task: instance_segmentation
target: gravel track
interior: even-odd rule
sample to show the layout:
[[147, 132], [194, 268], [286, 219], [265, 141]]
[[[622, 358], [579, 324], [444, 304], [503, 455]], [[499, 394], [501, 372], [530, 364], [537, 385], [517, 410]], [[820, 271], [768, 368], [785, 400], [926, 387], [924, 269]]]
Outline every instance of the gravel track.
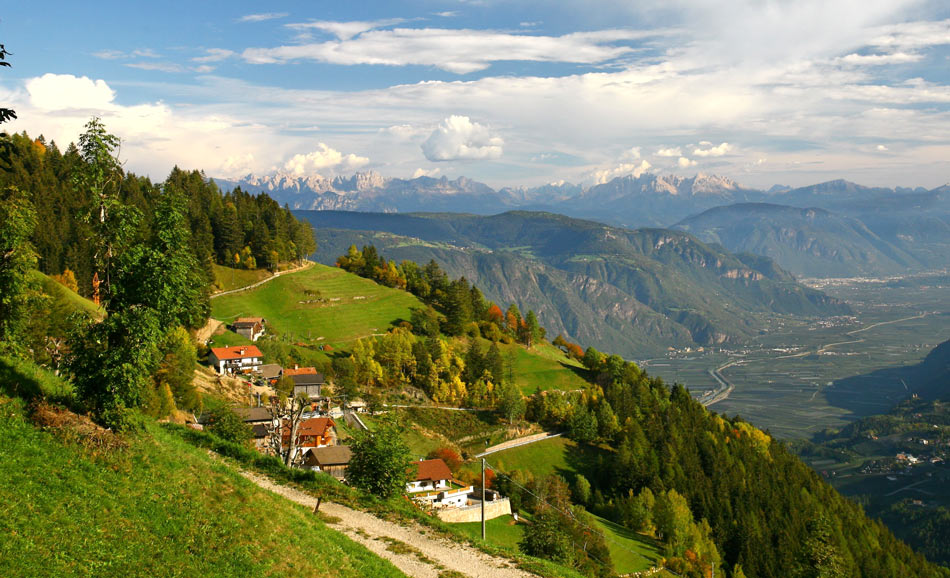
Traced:
[[[417, 524], [405, 526], [377, 518], [369, 514], [334, 503], [324, 501], [320, 507], [320, 512], [341, 520], [327, 526], [341, 532], [379, 556], [388, 560], [408, 576], [423, 578], [437, 578], [442, 571], [453, 571], [475, 578], [516, 578], [531, 577], [535, 575], [514, 567], [514, 563], [509, 560], [488, 555], [470, 546], [453, 542], [444, 538], [431, 535], [427, 529]], [[311, 509], [316, 505], [316, 498], [293, 488], [277, 484], [266, 477], [242, 470], [242, 475], [259, 486]], [[392, 546], [398, 553], [388, 549]]]

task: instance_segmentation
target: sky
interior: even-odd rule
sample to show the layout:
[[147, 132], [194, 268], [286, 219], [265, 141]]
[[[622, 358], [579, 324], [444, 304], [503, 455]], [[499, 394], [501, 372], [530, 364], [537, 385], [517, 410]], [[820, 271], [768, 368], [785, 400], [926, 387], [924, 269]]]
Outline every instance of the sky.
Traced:
[[0, 41], [10, 53], [11, 68], [0, 68], [0, 105], [16, 109], [19, 119], [3, 127], [56, 141], [61, 148], [75, 140], [93, 115], [122, 140], [121, 158], [127, 169], [161, 181], [175, 165], [221, 178], [273, 173], [333, 176], [372, 170], [389, 177], [464, 176], [495, 186], [535, 186], [563, 181], [590, 185], [628, 174], [721, 174], [748, 186], [805, 185], [840, 178], [868, 185], [937, 187], [950, 181], [950, 4], [943, 0], [604, 0], [495, 0], [376, 2], [247, 2], [17, 2], [0, 10]]

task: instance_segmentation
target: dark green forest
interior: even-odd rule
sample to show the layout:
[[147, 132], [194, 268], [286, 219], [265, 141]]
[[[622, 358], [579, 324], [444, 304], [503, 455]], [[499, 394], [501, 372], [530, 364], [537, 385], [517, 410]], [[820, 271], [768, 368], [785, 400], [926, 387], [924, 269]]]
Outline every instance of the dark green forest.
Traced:
[[[200, 265], [209, 288], [214, 279], [211, 267], [213, 263], [231, 267], [276, 269], [279, 262], [298, 260], [313, 252], [316, 248], [310, 224], [296, 220], [287, 210], [265, 194], [253, 195], [238, 189], [224, 193], [200, 172], [174, 168], [165, 180], [159, 184], [118, 167], [104, 182], [104, 193], [116, 196], [119, 202], [138, 211], [142, 217], [135, 226], [134, 237], [147, 240], [154, 232], [156, 209], [163, 190], [180, 194], [190, 231], [190, 248]], [[59, 275], [71, 270], [81, 295], [92, 296], [92, 277], [95, 271], [94, 223], [91, 212], [95, 205], [91, 188], [83, 185], [77, 178], [86, 162], [79, 146], [72, 142], [62, 151], [56, 143], [21, 133], [11, 135], [8, 165], [0, 174], [0, 190], [14, 185], [32, 201], [38, 225], [33, 232], [31, 242], [37, 254], [39, 270], [49, 275]]]

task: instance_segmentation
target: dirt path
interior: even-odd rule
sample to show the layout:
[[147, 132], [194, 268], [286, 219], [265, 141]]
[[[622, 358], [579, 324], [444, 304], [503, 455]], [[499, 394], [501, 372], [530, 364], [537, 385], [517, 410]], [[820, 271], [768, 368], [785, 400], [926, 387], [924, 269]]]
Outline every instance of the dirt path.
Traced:
[[[417, 524], [405, 527], [335, 503], [323, 502], [319, 510], [328, 516], [339, 517], [340, 521], [328, 526], [343, 533], [381, 557], [388, 560], [408, 576], [424, 578], [437, 578], [442, 571], [454, 571], [470, 577], [499, 578], [521, 578], [535, 576], [517, 568], [507, 559], [490, 556], [471, 547], [431, 535], [427, 529]], [[298, 490], [277, 484], [262, 476], [246, 471], [240, 473], [259, 486], [311, 509], [316, 505], [316, 498]]]
[[209, 318], [205, 326], [198, 330], [196, 334], [196, 340], [200, 343], [206, 343], [224, 323], [220, 321], [212, 318]]
[[489, 447], [483, 452], [474, 457], [479, 458], [493, 453], [521, 446], [556, 437], [560, 437], [563, 433], [545, 432], [514, 439]]
[[211, 299], [226, 295], [240, 292], [255, 288], [279, 277], [283, 275], [291, 274], [310, 267], [315, 263], [311, 261], [306, 261], [303, 265], [295, 268], [277, 272], [274, 274], [260, 281], [250, 285], [227, 291], [220, 292], [210, 295]]

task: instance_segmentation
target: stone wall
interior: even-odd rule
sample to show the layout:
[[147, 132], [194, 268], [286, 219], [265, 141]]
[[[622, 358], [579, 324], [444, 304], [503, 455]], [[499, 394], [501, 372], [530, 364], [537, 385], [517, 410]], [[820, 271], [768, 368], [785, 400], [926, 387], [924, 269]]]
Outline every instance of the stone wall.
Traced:
[[[481, 520], [481, 504], [476, 504], [459, 508], [445, 508], [435, 511], [439, 518], [446, 522], [452, 523], [476, 522]], [[506, 498], [493, 501], [487, 501], [485, 504], [485, 516], [487, 520], [502, 516], [511, 514], [510, 500]]]

